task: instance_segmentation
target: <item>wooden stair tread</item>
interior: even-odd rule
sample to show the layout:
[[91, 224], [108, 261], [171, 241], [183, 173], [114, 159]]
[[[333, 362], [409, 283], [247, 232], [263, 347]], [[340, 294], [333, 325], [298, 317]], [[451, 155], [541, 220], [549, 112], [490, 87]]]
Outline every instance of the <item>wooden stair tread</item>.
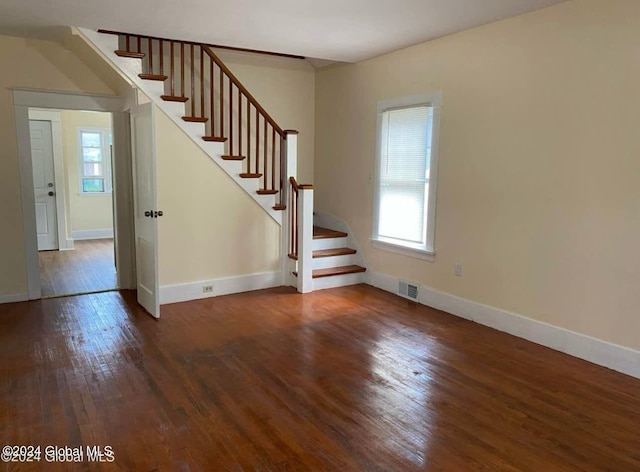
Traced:
[[[366, 271], [366, 268], [361, 266], [355, 265], [348, 265], [350, 266], [331, 267], [333, 268], [316, 269], [312, 271], [312, 278], [319, 278], [337, 275], [344, 275], [356, 273], [361, 273]], [[292, 273], [296, 276], [298, 275], [297, 271]]]
[[262, 177], [263, 174], [259, 173], [241, 173], [238, 175], [242, 178], [258, 178]]
[[187, 116], [183, 116], [182, 119], [187, 122], [194, 122], [201, 123], [205, 123], [209, 120], [208, 119], [207, 117]]
[[[348, 255], [356, 254], [358, 252], [354, 249], [350, 248], [335, 248], [333, 249], [315, 250], [312, 257], [315, 258], [331, 257], [335, 256]], [[296, 254], [288, 254], [288, 257], [297, 261], [298, 257]]]
[[138, 74], [141, 79], [151, 80], [162, 81], [166, 80], [168, 77], [165, 75], [156, 74], [140, 73], [142, 74]]
[[317, 250], [313, 251], [313, 258], [333, 257], [334, 256], [349, 255], [356, 254], [357, 251], [354, 249], [344, 247], [346, 248], [339, 248], [329, 249]]
[[313, 278], [318, 278], [336, 275], [340, 275], [365, 272], [366, 268], [356, 265], [350, 265], [348, 266], [344, 266], [313, 270], [312, 273]]
[[278, 190], [272, 189], [259, 189], [258, 191], [257, 189], [257, 194], [262, 195], [270, 195], [277, 194], [278, 192]]
[[284, 205], [274, 205], [272, 208], [277, 211], [282, 211], [286, 209], [286, 206]]
[[315, 225], [313, 228], [313, 239], [322, 239], [335, 238], [346, 237], [347, 233], [320, 227]]
[[245, 159], [246, 157], [247, 156], [228, 155], [223, 155], [220, 157], [224, 160], [231, 160], [240, 161]]
[[188, 97], [182, 96], [162, 95], [161, 94], [161, 99], [165, 101], [180, 102], [186, 102], [190, 99]]
[[114, 53], [120, 57], [135, 58], [140, 59], [144, 58], [145, 54], [143, 53], [137, 52], [133, 52], [121, 50], [116, 50]]
[[205, 141], [210, 142], [226, 142], [227, 140], [227, 138], [225, 137], [213, 136], [204, 136], [201, 138]]

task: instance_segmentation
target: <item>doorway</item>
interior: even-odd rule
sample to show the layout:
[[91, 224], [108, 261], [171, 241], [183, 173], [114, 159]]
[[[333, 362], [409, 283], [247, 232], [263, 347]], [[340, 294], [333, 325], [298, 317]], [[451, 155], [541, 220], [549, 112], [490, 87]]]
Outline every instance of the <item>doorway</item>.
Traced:
[[[13, 94], [18, 146], [28, 289], [28, 298], [32, 300], [51, 296], [41, 279], [40, 258], [39, 242], [54, 248], [47, 250], [59, 257], [81, 254], [80, 246], [87, 240], [101, 243], [91, 251], [108, 254], [109, 266], [116, 266], [115, 283], [111, 282], [108, 286], [65, 288], [55, 291], [66, 294], [90, 291], [100, 291], [110, 288], [133, 289], [136, 281], [133, 214], [133, 203], [130, 119], [128, 110], [135, 102], [135, 95], [120, 97], [64, 92], [56, 92], [14, 89]], [[99, 125], [86, 125], [84, 141], [78, 125], [74, 127], [73, 135], [75, 159], [70, 167], [76, 172], [74, 177], [64, 176], [62, 118], [51, 118], [51, 113], [60, 115], [65, 112], [106, 112], [110, 114], [111, 138], [107, 131], [98, 138], [95, 132]], [[108, 195], [110, 225], [74, 226], [71, 197], [80, 198], [82, 192]], [[33, 168], [39, 164], [32, 157], [31, 121], [50, 121], [53, 152], [53, 182], [49, 179], [51, 171], [43, 165], [38, 171]], [[36, 141], [33, 146], [44, 152], [48, 126], [36, 122]], [[47, 197], [52, 197], [50, 203], [40, 201], [36, 208], [37, 191], [35, 183], [39, 176]], [[76, 266], [100, 271], [98, 262], [85, 262], [91, 259], [80, 257]], [[76, 273], [73, 280], [88, 283], [89, 275]], [[94, 195], [83, 195], [83, 203], [100, 197]], [[44, 208], [51, 210], [52, 216], [43, 212]], [[89, 216], [96, 217], [98, 212], [90, 212]], [[62, 270], [50, 269], [57, 275]], [[54, 243], [57, 236], [57, 251]], [[37, 210], [44, 214], [36, 215]], [[108, 193], [110, 183], [112, 192]]]
[[29, 108], [29, 121], [39, 269], [42, 294], [42, 298], [114, 290], [118, 288], [115, 263], [113, 209], [113, 138], [111, 113], [76, 110], [42, 110]]

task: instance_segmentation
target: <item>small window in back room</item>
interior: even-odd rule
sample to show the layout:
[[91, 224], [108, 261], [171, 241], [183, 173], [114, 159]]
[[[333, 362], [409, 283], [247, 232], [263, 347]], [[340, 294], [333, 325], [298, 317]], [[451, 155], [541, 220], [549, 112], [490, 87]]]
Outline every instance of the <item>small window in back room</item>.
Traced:
[[79, 175], [80, 180], [79, 184], [80, 194], [100, 194], [112, 192], [111, 167], [111, 134], [109, 129], [78, 129], [79, 159], [80, 170]]
[[373, 241], [374, 245], [381, 248], [429, 258], [434, 255], [435, 198], [437, 159], [437, 150], [441, 96], [440, 92], [427, 95], [408, 97], [380, 102], [378, 108], [378, 148], [376, 176]]

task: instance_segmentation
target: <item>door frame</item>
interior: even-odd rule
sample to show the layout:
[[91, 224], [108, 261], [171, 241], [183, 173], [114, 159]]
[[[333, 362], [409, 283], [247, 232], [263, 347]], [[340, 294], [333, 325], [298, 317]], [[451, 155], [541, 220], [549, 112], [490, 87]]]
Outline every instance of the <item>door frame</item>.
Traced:
[[58, 247], [61, 251], [74, 249], [73, 239], [69, 239], [67, 232], [66, 191], [66, 186], [64, 185], [62, 137], [60, 111], [56, 110], [48, 110], [29, 108], [29, 120], [48, 121], [51, 123], [52, 135], [52, 142], [54, 169], [54, 182], [56, 194], [56, 211], [57, 225]]
[[34, 191], [29, 125], [29, 108], [48, 109], [61, 109], [106, 112], [112, 113], [112, 125], [114, 157], [113, 161], [114, 235], [116, 245], [117, 285], [122, 289], [135, 288], [135, 250], [133, 246], [133, 222], [131, 162], [131, 152], [128, 109], [134, 100], [134, 90], [126, 97], [68, 92], [35, 90], [29, 89], [12, 89], [17, 138], [23, 222], [23, 235], [27, 273], [28, 297], [31, 301], [42, 297], [37, 241]]

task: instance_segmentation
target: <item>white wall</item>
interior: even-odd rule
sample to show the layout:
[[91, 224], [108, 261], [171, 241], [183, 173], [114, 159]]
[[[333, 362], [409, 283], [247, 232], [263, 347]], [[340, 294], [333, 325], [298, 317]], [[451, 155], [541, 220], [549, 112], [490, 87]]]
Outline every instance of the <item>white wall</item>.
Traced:
[[158, 193], [158, 207], [165, 215], [159, 219], [159, 249], [160, 285], [165, 286], [279, 270], [279, 242], [280, 226], [241, 188], [158, 108], [156, 115]]
[[[575, 0], [436, 40], [356, 64], [333, 66], [319, 71], [316, 78], [316, 135], [315, 162], [316, 208], [348, 221], [370, 264], [370, 270], [408, 279], [435, 289], [635, 349], [640, 349], [638, 302], [640, 255], [640, 139], [640, 2], [633, 0]], [[373, 195], [372, 176], [375, 160], [376, 106], [378, 100], [439, 90], [443, 96], [435, 239], [436, 259], [433, 264], [371, 247]], [[463, 263], [463, 277], [455, 277], [453, 269], [456, 262]]]

